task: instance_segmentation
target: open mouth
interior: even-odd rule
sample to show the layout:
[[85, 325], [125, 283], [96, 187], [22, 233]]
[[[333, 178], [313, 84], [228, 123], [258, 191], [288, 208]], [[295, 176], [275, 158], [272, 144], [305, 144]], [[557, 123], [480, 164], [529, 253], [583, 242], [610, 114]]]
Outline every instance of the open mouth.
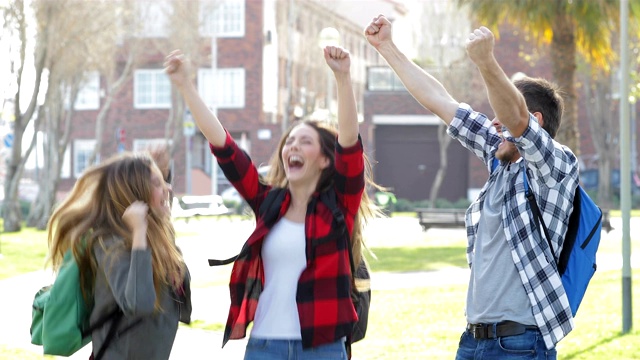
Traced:
[[304, 165], [304, 161], [301, 156], [293, 155], [289, 157], [288, 162], [287, 164], [290, 170], [301, 169]]

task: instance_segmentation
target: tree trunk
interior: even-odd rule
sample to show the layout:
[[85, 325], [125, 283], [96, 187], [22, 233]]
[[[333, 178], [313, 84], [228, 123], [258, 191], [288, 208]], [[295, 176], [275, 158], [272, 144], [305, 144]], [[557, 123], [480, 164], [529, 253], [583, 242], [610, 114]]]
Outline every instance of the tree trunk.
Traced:
[[564, 100], [564, 112], [562, 118], [562, 122], [556, 137], [557, 141], [569, 147], [578, 157], [580, 153], [578, 122], [578, 111], [575, 81], [576, 75], [576, 55], [575, 26], [571, 16], [566, 14], [558, 14], [558, 18], [552, 24], [553, 37], [551, 42], [550, 53], [552, 64], [553, 77], [562, 92], [562, 96]]
[[434, 180], [431, 187], [430, 194], [430, 208], [435, 208], [435, 206], [439, 190], [444, 180], [446, 173], [448, 163], [447, 160], [447, 149], [450, 143], [452, 138], [446, 133], [448, 127], [442, 122], [438, 127], [439, 156], [440, 160], [440, 165], [436, 173]]
[[25, 129], [36, 112], [37, 106], [37, 99], [46, 57], [47, 32], [45, 30], [37, 39], [35, 53], [35, 76], [34, 89], [27, 109], [23, 113], [20, 105], [23, 92], [22, 84], [26, 54], [27, 27], [23, 1], [17, 1], [16, 7], [20, 13], [18, 23], [20, 42], [20, 64], [17, 74], [17, 83], [19, 87], [14, 96], [14, 139], [9, 160], [6, 171], [3, 208], [2, 214], [4, 222], [3, 231], [8, 232], [16, 232], [21, 230], [22, 215], [19, 200], [19, 186], [27, 156], [23, 158], [22, 149], [22, 141]]
[[[73, 114], [73, 107], [65, 109], [64, 103], [66, 85], [57, 80], [55, 74], [51, 78], [43, 108], [47, 110], [40, 112], [48, 114], [45, 119], [39, 118], [38, 124], [44, 124], [44, 129], [44, 160], [42, 170], [38, 180], [38, 195], [27, 218], [27, 226], [44, 230], [55, 205], [57, 189], [60, 179], [60, 174], [65, 150], [68, 144], [70, 129], [71, 118]], [[69, 87], [71, 91], [69, 104], [75, 104], [78, 92], [79, 78], [75, 79]]]
[[587, 107], [586, 106], [593, 144], [598, 155], [597, 159], [599, 176], [597, 202], [602, 209], [611, 209], [613, 206], [612, 200], [611, 177], [612, 165], [619, 149], [616, 143], [613, 139], [617, 138], [617, 130], [616, 121], [614, 121], [616, 112], [614, 102], [610, 101], [611, 90], [609, 77], [600, 72], [594, 75], [586, 74], [584, 82], [585, 95]]

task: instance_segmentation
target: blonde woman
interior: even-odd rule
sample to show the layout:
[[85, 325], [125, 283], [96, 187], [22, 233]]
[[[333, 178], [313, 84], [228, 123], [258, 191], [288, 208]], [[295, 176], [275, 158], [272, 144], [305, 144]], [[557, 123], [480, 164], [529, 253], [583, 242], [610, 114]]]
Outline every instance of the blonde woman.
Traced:
[[[150, 155], [125, 153], [86, 170], [67, 197], [54, 212], [49, 221], [48, 232], [50, 255], [54, 270], [61, 266], [65, 252], [71, 249], [80, 269], [83, 292], [94, 297], [94, 307], [90, 316], [92, 324], [120, 308], [123, 315], [117, 320], [114, 334], [108, 335], [113, 319], [92, 332], [93, 357], [109, 359], [169, 359], [179, 321], [189, 322], [191, 308], [187, 268], [177, 247], [168, 204], [168, 188], [159, 169]], [[110, 338], [107, 346], [103, 346], [106, 338]]]

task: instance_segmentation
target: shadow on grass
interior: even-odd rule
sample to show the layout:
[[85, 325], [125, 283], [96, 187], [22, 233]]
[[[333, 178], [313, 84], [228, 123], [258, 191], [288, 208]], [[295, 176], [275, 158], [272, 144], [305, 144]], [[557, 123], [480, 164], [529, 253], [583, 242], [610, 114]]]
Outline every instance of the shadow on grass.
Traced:
[[432, 271], [448, 267], [467, 267], [465, 248], [462, 246], [454, 246], [450, 247], [417, 247], [371, 248], [377, 259], [367, 256], [372, 271], [397, 272]]
[[590, 346], [582, 348], [578, 351], [573, 352], [568, 354], [562, 354], [562, 358], [565, 360], [570, 360], [578, 357], [583, 354], [590, 354], [594, 350], [601, 346], [604, 346], [614, 341], [614, 340], [622, 338], [631, 334], [624, 334], [620, 332], [615, 335], [604, 338], [598, 342], [590, 344]]

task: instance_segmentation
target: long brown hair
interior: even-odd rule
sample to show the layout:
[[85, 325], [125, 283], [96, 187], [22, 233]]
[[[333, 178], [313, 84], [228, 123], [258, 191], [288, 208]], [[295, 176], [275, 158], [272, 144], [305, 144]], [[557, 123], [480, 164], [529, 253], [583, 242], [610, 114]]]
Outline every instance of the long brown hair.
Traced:
[[[291, 131], [296, 127], [302, 124], [307, 125], [314, 129], [318, 133], [322, 153], [330, 160], [330, 165], [325, 168], [322, 172], [316, 190], [320, 192], [324, 191], [332, 187], [334, 183], [335, 169], [335, 155], [336, 141], [338, 134], [337, 129], [329, 123], [309, 120], [293, 123], [290, 127], [283, 135], [279, 142], [277, 150], [272, 156], [269, 163], [270, 165], [269, 173], [265, 176], [264, 181], [273, 186], [285, 188], [288, 187], [288, 182], [284, 168], [284, 163], [281, 154], [286, 141]], [[366, 246], [363, 235], [363, 229], [369, 219], [384, 216], [368, 195], [367, 190], [373, 189], [382, 190], [386, 190], [372, 180], [371, 164], [365, 154], [365, 183], [368, 188], [363, 193], [361, 203], [355, 219], [353, 231], [351, 235], [352, 250], [356, 268], [363, 259], [362, 253]]]
[[[110, 254], [117, 256], [117, 251], [131, 251], [132, 245], [131, 232], [122, 219], [125, 209], [135, 201], [151, 202], [152, 187], [151, 180], [152, 171], [159, 171], [148, 153], [124, 153], [113, 157], [98, 165], [88, 168], [83, 175], [79, 178], [68, 196], [55, 210], [49, 220], [48, 227], [49, 259], [56, 273], [62, 265], [64, 254], [71, 249], [80, 269], [82, 287], [85, 297], [92, 294], [97, 265], [92, 255], [93, 245], [105, 246], [105, 240], [112, 238], [119, 239], [120, 243], [108, 250]], [[156, 293], [160, 294], [162, 284], [172, 287], [181, 286], [185, 268], [182, 256], [175, 244], [175, 232], [168, 213], [151, 208], [148, 218], [147, 239], [152, 256], [153, 278]], [[158, 297], [156, 297], [156, 309], [160, 309]]]

